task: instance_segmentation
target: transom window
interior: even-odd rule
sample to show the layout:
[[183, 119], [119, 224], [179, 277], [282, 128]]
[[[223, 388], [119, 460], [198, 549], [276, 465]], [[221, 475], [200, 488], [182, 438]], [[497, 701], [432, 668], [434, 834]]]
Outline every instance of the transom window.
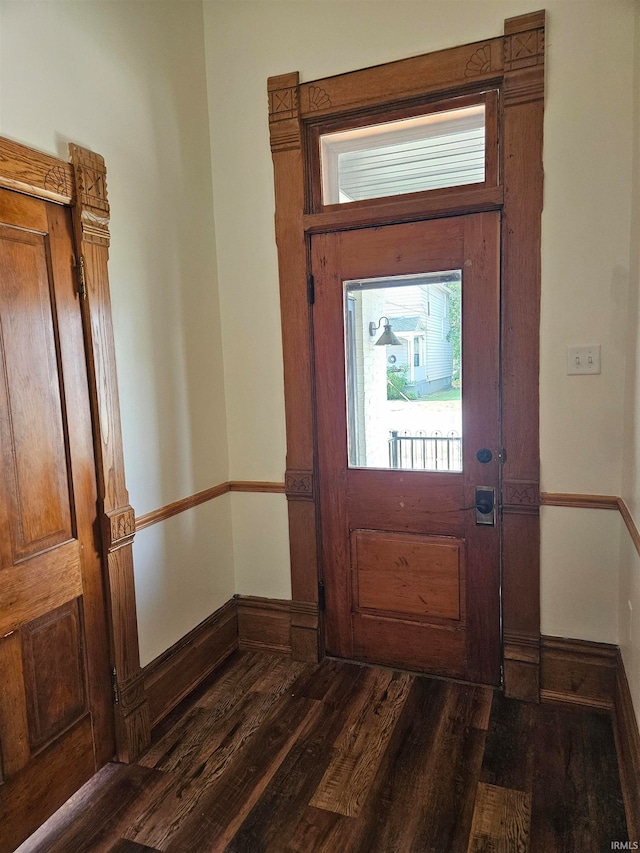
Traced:
[[486, 181], [487, 108], [483, 102], [459, 108], [437, 111], [398, 120], [320, 134], [319, 138], [322, 192], [322, 201], [325, 206], [465, 185], [481, 184]]

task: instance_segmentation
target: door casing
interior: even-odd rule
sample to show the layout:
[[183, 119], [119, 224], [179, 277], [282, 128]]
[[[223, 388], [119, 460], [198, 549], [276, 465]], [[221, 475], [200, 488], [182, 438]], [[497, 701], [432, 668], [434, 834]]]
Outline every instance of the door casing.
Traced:
[[[132, 544], [135, 531], [135, 518], [126, 489], [108, 273], [109, 225], [110, 211], [106, 186], [106, 168], [102, 156], [70, 143], [70, 164], [4, 138], [0, 138], [0, 187], [71, 208], [74, 229], [76, 274], [81, 306], [98, 490], [98, 514], [103, 576], [106, 599], [114, 700], [113, 707], [117, 759], [131, 762], [150, 742], [150, 720], [140, 664], [133, 569]], [[102, 763], [112, 756], [100, 756]]]
[[[320, 563], [312, 325], [313, 289], [309, 259], [310, 234], [493, 210], [502, 211], [502, 286], [501, 365], [503, 452], [501, 507], [503, 537], [502, 562], [503, 641], [505, 693], [513, 697], [532, 700], [539, 699], [540, 634], [539, 485], [539, 368], [540, 262], [543, 173], [542, 168], [545, 15], [543, 11], [506, 19], [502, 36], [375, 67], [301, 84], [297, 71], [268, 79], [270, 141], [274, 166], [276, 224], [282, 317], [287, 451], [285, 486], [288, 502], [292, 587], [291, 643], [294, 658], [315, 661], [322, 652], [322, 568]], [[383, 110], [410, 110], [418, 103], [481, 93], [494, 88], [498, 92], [496, 149], [498, 180], [496, 186], [444, 190], [343, 205], [314, 206], [318, 177], [310, 142], [313, 128], [329, 120], [361, 121], [367, 113], [378, 118]]]

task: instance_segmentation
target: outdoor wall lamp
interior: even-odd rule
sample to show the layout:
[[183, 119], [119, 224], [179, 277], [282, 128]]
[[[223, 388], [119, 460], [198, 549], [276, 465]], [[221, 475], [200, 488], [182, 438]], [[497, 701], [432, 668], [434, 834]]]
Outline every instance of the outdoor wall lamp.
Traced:
[[375, 343], [376, 346], [388, 346], [386, 345], [400, 346], [403, 344], [392, 331], [391, 324], [388, 317], [382, 316], [379, 320], [377, 326], [372, 320], [369, 324], [369, 333], [372, 338], [374, 336], [384, 320], [387, 322], [384, 325], [384, 332]]

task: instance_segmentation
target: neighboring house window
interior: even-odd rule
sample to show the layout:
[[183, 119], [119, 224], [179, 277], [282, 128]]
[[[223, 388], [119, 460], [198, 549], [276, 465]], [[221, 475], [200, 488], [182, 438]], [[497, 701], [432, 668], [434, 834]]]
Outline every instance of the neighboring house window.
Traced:
[[414, 353], [414, 366], [416, 367], [420, 366], [420, 354], [418, 349]]

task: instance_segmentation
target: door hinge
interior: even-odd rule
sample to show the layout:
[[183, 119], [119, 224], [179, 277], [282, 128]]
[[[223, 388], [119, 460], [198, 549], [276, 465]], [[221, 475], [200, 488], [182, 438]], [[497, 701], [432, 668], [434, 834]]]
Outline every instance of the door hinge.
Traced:
[[308, 275], [307, 288], [308, 303], [312, 306], [315, 302], [315, 284], [313, 275]]
[[78, 284], [78, 294], [82, 300], [86, 300], [87, 296], [87, 292], [85, 270], [85, 261], [83, 255], [79, 255], [77, 262]]
[[321, 612], [325, 611], [326, 606], [325, 587], [324, 581], [320, 580], [318, 583], [318, 607]]
[[111, 676], [112, 690], [115, 704], [119, 704], [119, 691], [117, 679], [117, 671], [114, 666], [111, 671]]

